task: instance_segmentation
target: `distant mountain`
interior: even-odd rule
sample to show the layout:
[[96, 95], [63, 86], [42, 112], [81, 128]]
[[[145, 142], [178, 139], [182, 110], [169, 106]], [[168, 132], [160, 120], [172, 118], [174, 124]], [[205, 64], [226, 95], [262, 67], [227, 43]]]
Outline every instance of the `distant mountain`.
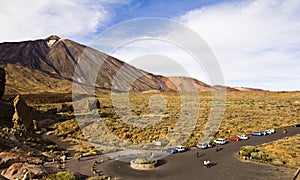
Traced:
[[[180, 90], [181, 91], [185, 91], [194, 90], [196, 89], [202, 91], [209, 91], [214, 88], [209, 85], [202, 82], [196, 79], [187, 77], [175, 76], [171, 76], [173, 77], [168, 77], [167, 76], [168, 80], [164, 82], [166, 82], [170, 81], [170, 83], [166, 83], [167, 87], [176, 91]], [[175, 85], [175, 88], [172, 87]]]
[[240, 91], [264, 91], [266, 90], [254, 88], [242, 87], [234, 87], [234, 89], [236, 89]]
[[[208, 91], [211, 89], [217, 89], [195, 79], [184, 77], [166, 77], [152, 74], [136, 68], [126, 63], [101, 52], [91, 48], [67, 39], [62, 39], [57, 36], [53, 35], [47, 38], [33, 41], [15, 42], [6, 42], [0, 44], [0, 64], [5, 67], [6, 73], [6, 94], [34, 94], [47, 92], [62, 93], [71, 92], [72, 88], [72, 83], [76, 66], [81, 59], [86, 61], [78, 72], [78, 79], [73, 80], [76, 83], [90, 86], [89, 80], [94, 73], [82, 72], [82, 68], [87, 70], [91, 69], [95, 66], [95, 62], [101, 64], [101, 67], [97, 74], [96, 87], [100, 89], [110, 89], [118, 91], [122, 91], [128, 89], [139, 92], [155, 90], [160, 91], [174, 91], [183, 90], [187, 91], [193, 87], [201, 91]], [[119, 82], [112, 84], [117, 74]], [[129, 88], [128, 84], [131, 84]]]

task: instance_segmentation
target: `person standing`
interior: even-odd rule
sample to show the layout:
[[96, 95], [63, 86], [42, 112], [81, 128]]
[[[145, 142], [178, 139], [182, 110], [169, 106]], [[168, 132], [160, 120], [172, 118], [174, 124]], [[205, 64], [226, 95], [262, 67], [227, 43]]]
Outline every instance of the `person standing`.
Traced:
[[44, 162], [42, 158], [40, 158], [40, 163], [43, 167], [44, 166]]
[[65, 163], [67, 159], [67, 156], [65, 154], [63, 157], [63, 163]]
[[81, 153], [77, 159], [77, 160], [79, 163], [82, 157]]

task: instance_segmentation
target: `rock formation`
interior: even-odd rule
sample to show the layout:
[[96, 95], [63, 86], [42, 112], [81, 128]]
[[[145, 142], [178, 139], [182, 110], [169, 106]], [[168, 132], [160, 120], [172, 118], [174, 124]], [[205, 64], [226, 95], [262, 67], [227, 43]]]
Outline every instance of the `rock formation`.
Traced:
[[32, 178], [36, 179], [40, 179], [45, 173], [45, 171], [43, 167], [39, 165], [35, 164], [14, 163], [13, 165], [12, 165], [7, 169], [1, 173], [2, 175], [3, 176], [9, 179], [32, 179]]
[[32, 109], [28, 106], [27, 105], [24, 99], [22, 99], [19, 95], [14, 99], [13, 103], [9, 101], [3, 100], [2, 99], [3, 96], [5, 91], [5, 84], [6, 80], [5, 75], [6, 74], [4, 69], [0, 67], [0, 126], [4, 128], [5, 127], [12, 128], [12, 127], [16, 130], [21, 130], [21, 131], [25, 130], [25, 131], [34, 129], [34, 126], [32, 114]]
[[4, 69], [2, 68], [0, 68], [0, 98], [1, 100], [3, 96], [5, 91], [5, 85], [6, 79], [5, 78], [6, 74]]
[[33, 130], [34, 128], [32, 113], [32, 109], [29, 107], [27, 105], [24, 99], [22, 98], [18, 95], [14, 100], [14, 114], [12, 118], [12, 121], [16, 130], [29, 131]]
[[5, 89], [6, 75], [5, 70], [4, 68], [0, 68], [0, 127], [12, 127], [13, 125], [12, 121], [11, 120], [14, 113], [14, 109], [12, 103], [11, 103], [7, 101], [2, 100], [3, 94], [4, 96]]

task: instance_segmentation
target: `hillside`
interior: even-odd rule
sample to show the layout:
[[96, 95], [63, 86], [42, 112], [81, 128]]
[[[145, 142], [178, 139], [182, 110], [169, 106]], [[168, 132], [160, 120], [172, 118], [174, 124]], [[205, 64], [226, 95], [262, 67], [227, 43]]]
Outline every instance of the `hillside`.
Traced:
[[[98, 89], [124, 91], [129, 89], [135, 91], [140, 92], [152, 90], [156, 90], [162, 92], [178, 91], [179, 90], [189, 91], [193, 87], [200, 91], [207, 91], [218, 88], [212, 87], [193, 78], [181, 77], [166, 77], [152, 74], [136, 68], [126, 63], [94, 49], [67, 39], [58, 38], [60, 37], [53, 35], [47, 38], [32, 41], [0, 43], [0, 64], [5, 68], [7, 76], [6, 87], [6, 94], [36, 94], [48, 92], [57, 93], [71, 93], [73, 81], [79, 84], [89, 86], [93, 85], [92, 80], [96, 74], [97, 78], [95, 85]], [[78, 79], [74, 79], [74, 75], [75, 69], [79, 61], [85, 63], [80, 63], [81, 67], [76, 71]], [[101, 67], [97, 73], [93, 72], [95, 66]], [[116, 83], [115, 79], [119, 80]]]

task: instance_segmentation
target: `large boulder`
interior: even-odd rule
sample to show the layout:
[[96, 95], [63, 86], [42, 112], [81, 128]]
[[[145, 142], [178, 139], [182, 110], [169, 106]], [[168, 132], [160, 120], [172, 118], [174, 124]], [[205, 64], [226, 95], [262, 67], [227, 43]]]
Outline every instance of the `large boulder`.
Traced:
[[18, 95], [14, 100], [13, 104], [14, 106], [14, 113], [12, 119], [12, 121], [16, 130], [19, 130], [27, 132], [33, 130], [34, 128], [33, 118], [32, 113], [32, 109], [26, 104], [25, 100]]
[[34, 164], [20, 163], [14, 163], [7, 169], [2, 172], [1, 175], [9, 179], [33, 179], [31, 178], [38, 179], [36, 178], [40, 179], [42, 178], [42, 176], [46, 174], [46, 171], [42, 166]]
[[5, 70], [2, 68], [0, 68], [0, 98], [1, 100], [3, 96], [5, 91], [6, 76]]

